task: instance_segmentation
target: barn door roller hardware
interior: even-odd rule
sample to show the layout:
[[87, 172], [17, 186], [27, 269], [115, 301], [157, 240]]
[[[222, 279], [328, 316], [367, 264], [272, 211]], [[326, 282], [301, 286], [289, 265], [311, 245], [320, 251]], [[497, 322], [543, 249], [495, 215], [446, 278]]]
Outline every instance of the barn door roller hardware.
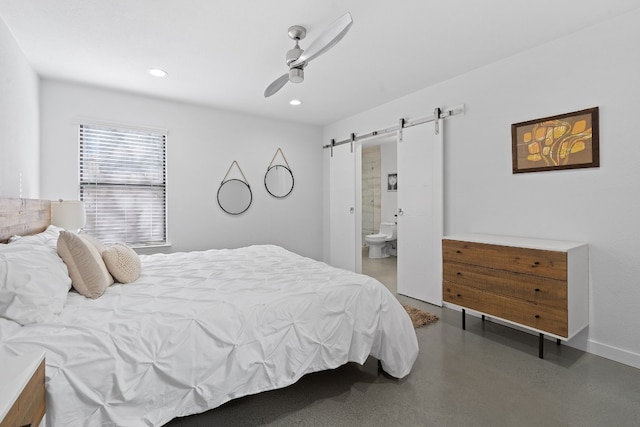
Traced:
[[435, 121], [435, 130], [436, 134], [439, 134], [440, 128], [438, 120], [457, 115], [464, 115], [465, 111], [465, 106], [462, 104], [457, 106], [445, 109], [435, 108], [433, 114], [429, 116], [413, 120], [407, 120], [403, 118], [399, 119], [399, 124], [360, 135], [356, 135], [355, 133], [351, 133], [349, 138], [339, 141], [332, 139], [330, 143], [322, 147], [323, 149], [330, 148], [331, 150], [331, 155], [333, 158], [333, 148], [342, 144], [351, 143], [351, 152], [353, 152], [353, 144], [357, 141], [381, 135], [400, 131], [400, 142], [402, 139], [402, 129], [418, 125]]

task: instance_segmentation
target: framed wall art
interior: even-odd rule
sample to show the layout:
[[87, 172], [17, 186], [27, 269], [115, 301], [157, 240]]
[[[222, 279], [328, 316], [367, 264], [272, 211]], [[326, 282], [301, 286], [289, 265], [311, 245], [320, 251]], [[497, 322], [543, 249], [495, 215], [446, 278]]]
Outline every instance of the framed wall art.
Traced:
[[513, 174], [518, 173], [568, 169], [599, 167], [599, 111], [597, 107], [569, 113], [517, 123], [511, 125]]

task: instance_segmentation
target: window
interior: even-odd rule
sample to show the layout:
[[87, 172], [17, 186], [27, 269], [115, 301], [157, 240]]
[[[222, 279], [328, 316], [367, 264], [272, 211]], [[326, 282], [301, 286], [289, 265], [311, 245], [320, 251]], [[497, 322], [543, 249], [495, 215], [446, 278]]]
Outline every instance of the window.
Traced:
[[127, 129], [96, 125], [79, 125], [80, 199], [85, 202], [87, 221], [84, 229], [106, 243], [118, 242], [133, 245], [153, 245], [166, 243], [166, 135], [162, 133]]

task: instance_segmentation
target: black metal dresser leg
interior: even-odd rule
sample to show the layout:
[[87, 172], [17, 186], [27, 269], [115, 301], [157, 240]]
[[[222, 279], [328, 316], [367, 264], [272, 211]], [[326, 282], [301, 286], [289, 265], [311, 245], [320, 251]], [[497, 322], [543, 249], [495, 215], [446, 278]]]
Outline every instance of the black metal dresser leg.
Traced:
[[464, 309], [462, 309], [462, 329], [465, 330], [466, 328], [466, 316], [465, 318], [466, 310]]

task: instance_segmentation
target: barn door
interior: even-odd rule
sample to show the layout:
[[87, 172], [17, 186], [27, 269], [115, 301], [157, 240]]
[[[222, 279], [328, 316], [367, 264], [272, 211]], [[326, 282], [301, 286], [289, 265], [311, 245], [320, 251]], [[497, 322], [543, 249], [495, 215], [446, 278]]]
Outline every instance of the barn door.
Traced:
[[[398, 261], [398, 293], [442, 307], [442, 264], [441, 241], [443, 230], [443, 122], [441, 118], [435, 122], [418, 125], [403, 129], [397, 145], [398, 149]], [[440, 131], [435, 133], [436, 122]]]
[[349, 144], [333, 147], [333, 157], [329, 160], [330, 198], [329, 204], [330, 224], [330, 256], [329, 263], [333, 266], [353, 271], [356, 269], [356, 223], [355, 184], [356, 177], [355, 170], [355, 156], [352, 152]]

